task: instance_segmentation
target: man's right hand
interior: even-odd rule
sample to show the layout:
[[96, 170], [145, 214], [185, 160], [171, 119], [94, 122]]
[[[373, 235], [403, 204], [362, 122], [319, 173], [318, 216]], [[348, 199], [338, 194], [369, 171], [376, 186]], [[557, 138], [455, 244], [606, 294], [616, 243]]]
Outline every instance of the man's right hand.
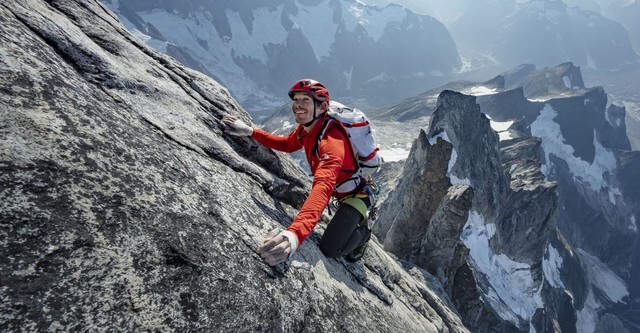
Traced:
[[268, 233], [268, 234], [262, 245], [258, 247], [257, 251], [261, 256], [270, 266], [275, 266], [287, 260], [296, 250], [298, 246], [297, 237], [289, 231], [285, 231], [278, 233], [277, 229]]
[[234, 117], [228, 116], [224, 116], [222, 119], [223, 123], [229, 128], [225, 130], [225, 133], [236, 136], [251, 136], [253, 133], [253, 128], [247, 125], [241, 120]]

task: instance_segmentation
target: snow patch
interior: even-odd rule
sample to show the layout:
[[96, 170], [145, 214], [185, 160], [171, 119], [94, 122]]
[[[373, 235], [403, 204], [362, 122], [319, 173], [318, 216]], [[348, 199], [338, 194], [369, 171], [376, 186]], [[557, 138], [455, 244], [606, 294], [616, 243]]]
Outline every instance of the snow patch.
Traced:
[[472, 62], [465, 57], [461, 55], [460, 58], [462, 64], [458, 72], [459, 73], [465, 73], [474, 70], [474, 66], [473, 66]]
[[572, 88], [571, 80], [566, 76], [565, 75], [562, 79], [566, 87], [567, 88], [571, 90]]
[[513, 121], [499, 122], [493, 120], [487, 115], [487, 118], [491, 119], [490, 120], [490, 125], [493, 130], [498, 133], [499, 139], [501, 141], [512, 139], [514, 138], [511, 134], [509, 130], [510, 126], [515, 122]]
[[351, 67], [349, 71], [343, 71], [343, 73], [345, 77], [346, 83], [346, 88], [347, 90], [351, 90], [352, 88], [353, 67]]
[[501, 132], [506, 130], [510, 128], [510, 126], [515, 122], [513, 121], [499, 122], [492, 120], [490, 120], [490, 125], [493, 130], [497, 132]]
[[[491, 297], [491, 293], [487, 295], [492, 303], [498, 303], [493, 305], [502, 319], [511, 321], [516, 325], [518, 321], [513, 316], [514, 312], [520, 318], [530, 321], [537, 308], [542, 308], [541, 287], [534, 284], [530, 265], [513, 261], [504, 254], [494, 254], [489, 245], [489, 241], [496, 229], [493, 224], [486, 225], [483, 217], [475, 211], [470, 211], [468, 219], [461, 235], [461, 239], [470, 251], [470, 255], [478, 270], [486, 276], [497, 297]], [[499, 304], [505, 304], [506, 308]]]
[[503, 131], [498, 133], [499, 137], [499, 141], [503, 141], [513, 139], [514, 137], [512, 136], [510, 131]]
[[390, 162], [404, 160], [408, 158], [410, 152], [411, 151], [404, 148], [398, 147], [391, 147], [393, 148], [381, 149], [379, 150], [379, 154], [383, 159], [386, 162]]
[[465, 178], [460, 178], [452, 173], [452, 170], [455, 165], [457, 161], [457, 156], [458, 158], [457, 151], [453, 148], [452, 151], [450, 159], [448, 164], [448, 168], [447, 175], [450, 179], [451, 184], [454, 185], [471, 185], [471, 183], [469, 179]]
[[542, 97], [541, 97], [539, 98], [527, 98], [528, 101], [533, 102], [537, 102], [541, 103], [546, 102], [550, 99]]
[[612, 152], [603, 147], [597, 140], [597, 135], [594, 135], [595, 156], [594, 160], [591, 164], [573, 155], [574, 151], [573, 147], [565, 143], [559, 124], [554, 121], [557, 113], [550, 105], [546, 104], [538, 117], [531, 125], [531, 134], [542, 139], [542, 146], [545, 153], [546, 161], [541, 167], [541, 170], [548, 178], [551, 168], [549, 156], [553, 155], [566, 161], [575, 180], [579, 179], [584, 183], [588, 184], [592, 190], [597, 191], [607, 188], [607, 184], [604, 178], [605, 173], [612, 172], [616, 166], [616, 161]]
[[386, 73], [387, 72], [383, 72], [366, 81], [365, 83], [369, 83], [376, 82], [385, 81], [387, 76]]
[[592, 289], [589, 289], [589, 293], [582, 309], [577, 312], [577, 317], [576, 328], [577, 332], [586, 333], [591, 333], [595, 332], [595, 328], [598, 320], [598, 311], [601, 307], [600, 303], [594, 297]]
[[499, 91], [495, 88], [491, 88], [484, 86], [474, 86], [476, 87], [472, 87], [459, 91], [463, 94], [475, 96], [479, 96], [490, 95], [497, 93]]
[[[615, 127], [612, 122], [609, 116], [609, 112], [605, 111], [604, 113], [605, 119], [607, 122], [608, 123], [613, 127]], [[587, 99], [585, 99], [585, 108], [587, 104]]]
[[471, 185], [471, 183], [469, 179], [465, 178], [458, 178], [456, 175], [452, 174], [448, 174], [448, 176], [452, 185]]
[[[450, 159], [449, 159], [447, 175], [450, 179], [450, 182], [454, 185], [458, 184], [463, 185], [471, 185], [470, 179], [464, 178], [460, 178], [452, 173], [452, 170], [455, 165], [457, 161], [457, 151], [453, 148]], [[445, 131], [441, 131], [440, 133], [429, 138], [429, 144], [432, 145], [436, 144], [437, 138], [441, 138], [449, 143], [450, 141]]]
[[487, 238], [490, 239], [494, 236], [496, 231], [496, 227], [495, 223], [489, 223], [485, 225], [486, 230]]
[[613, 187], [608, 187], [608, 192], [609, 200], [614, 206], [616, 203], [616, 196], [620, 197], [622, 195], [621, 191], [617, 188]]
[[[349, 6], [344, 6], [343, 16], [345, 20], [345, 26], [348, 31], [353, 31], [358, 25], [364, 28], [374, 41], [379, 41], [388, 25], [394, 23], [400, 24], [406, 17], [406, 9], [400, 6], [392, 6], [381, 9], [371, 7], [359, 2], [357, 2]], [[331, 19], [332, 13], [326, 16]], [[330, 5], [330, 1], [326, 1], [327, 5]], [[325, 33], [324, 29], [317, 29]]]
[[454, 149], [452, 149], [452, 152], [448, 163], [448, 167], [447, 174], [450, 174], [457, 161], [457, 151]]
[[630, 219], [630, 224], [629, 229], [630, 229], [635, 232], [639, 231], [638, 230], [635, 217], [633, 214]]
[[432, 145], [436, 144], [437, 140], [437, 138], [440, 138], [447, 142], [451, 143], [450, 139], [449, 139], [447, 134], [446, 131], [442, 131], [437, 134], [429, 138], [429, 144]]
[[622, 302], [625, 297], [629, 295], [625, 282], [610, 269], [606, 264], [602, 262], [596, 257], [591, 255], [582, 249], [577, 249], [584, 268], [588, 276], [593, 288], [598, 288], [611, 302]]
[[[329, 57], [331, 48], [335, 41], [335, 37], [338, 26], [333, 19], [333, 9], [331, 6], [331, 1], [320, 1], [311, 6], [306, 6], [298, 2], [299, 9], [296, 16], [289, 16], [292, 22], [296, 23], [309, 42], [315, 53], [318, 61], [323, 57]], [[279, 16], [274, 22], [279, 22]]]
[[[275, 11], [270, 11], [265, 7], [259, 8], [253, 11], [253, 26], [252, 31], [249, 31], [240, 16], [240, 12], [235, 12], [228, 9], [225, 12], [230, 25], [233, 36], [228, 42], [236, 57], [244, 57], [258, 60], [263, 64], [267, 63], [268, 56], [265, 50], [265, 45], [272, 44], [285, 44], [288, 32], [280, 25], [274, 25], [273, 21], [280, 21], [282, 6]], [[210, 31], [203, 31], [203, 28], [210, 28], [210, 24], [199, 26], [197, 25], [191, 29], [197, 37], [207, 40], [211, 39]], [[208, 22], [201, 16], [197, 21]], [[189, 24], [194, 25], [189, 21], [185, 21]]]
[[294, 124], [292, 123], [288, 120], [284, 120], [279, 130], [278, 130], [275, 132], [285, 133], [292, 130], [293, 128], [297, 126], [297, 124]]
[[561, 275], [559, 270], [562, 266], [563, 259], [558, 252], [550, 243], [547, 248], [547, 252], [549, 259], [545, 258], [542, 263], [544, 275], [546, 279], [553, 287], [558, 288], [565, 288], [565, 287], [561, 279]]

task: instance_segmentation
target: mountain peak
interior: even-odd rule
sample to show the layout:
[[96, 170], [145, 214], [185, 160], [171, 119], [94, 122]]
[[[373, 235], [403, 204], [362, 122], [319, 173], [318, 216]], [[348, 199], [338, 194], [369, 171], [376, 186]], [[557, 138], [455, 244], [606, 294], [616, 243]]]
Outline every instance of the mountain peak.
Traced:
[[414, 14], [401, 6], [374, 7], [352, 0], [338, 1], [245, 3], [214, 2], [200, 3], [196, 9], [187, 4], [181, 7], [171, 3], [153, 3], [142, 1], [108, 2], [109, 7], [121, 16], [126, 25], [150, 45], [167, 52], [169, 43], [181, 49], [168, 53], [183, 62], [187, 54], [190, 66], [214, 74], [247, 107], [255, 111], [277, 105], [287, 99], [283, 90], [300, 77], [315, 77], [331, 88], [332, 96], [354, 99], [367, 99], [373, 105], [391, 102], [398, 96], [407, 97], [433, 82], [439, 82], [460, 67], [460, 58], [455, 45], [444, 25], [430, 17]]

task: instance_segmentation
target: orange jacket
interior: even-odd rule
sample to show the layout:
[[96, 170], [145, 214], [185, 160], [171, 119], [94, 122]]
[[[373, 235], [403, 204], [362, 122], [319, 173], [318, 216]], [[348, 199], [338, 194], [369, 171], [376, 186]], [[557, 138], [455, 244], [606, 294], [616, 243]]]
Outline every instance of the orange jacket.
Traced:
[[276, 150], [290, 153], [303, 148], [313, 176], [312, 189], [296, 217], [287, 229], [297, 236], [299, 244], [308, 236], [319, 221], [323, 211], [327, 205], [332, 195], [338, 197], [345, 196], [334, 193], [334, 186], [350, 178], [356, 168], [355, 161], [351, 152], [351, 147], [344, 129], [337, 124], [331, 124], [320, 142], [318, 152], [319, 159], [313, 151], [323, 122], [324, 117], [314, 125], [311, 131], [307, 133], [300, 125], [287, 136], [274, 135], [260, 129], [254, 129], [252, 137], [263, 145]]

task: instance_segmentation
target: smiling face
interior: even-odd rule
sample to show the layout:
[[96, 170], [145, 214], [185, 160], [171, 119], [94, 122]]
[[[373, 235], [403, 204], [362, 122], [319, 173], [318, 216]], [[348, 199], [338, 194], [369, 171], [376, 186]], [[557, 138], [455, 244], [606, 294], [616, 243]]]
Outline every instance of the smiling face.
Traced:
[[[296, 122], [300, 124], [305, 124], [312, 121], [314, 118], [314, 105], [315, 101], [310, 95], [304, 92], [295, 92], [292, 98], [292, 111], [294, 115]], [[316, 107], [316, 112], [319, 116], [324, 110], [324, 108], [326, 103], [324, 102]]]

